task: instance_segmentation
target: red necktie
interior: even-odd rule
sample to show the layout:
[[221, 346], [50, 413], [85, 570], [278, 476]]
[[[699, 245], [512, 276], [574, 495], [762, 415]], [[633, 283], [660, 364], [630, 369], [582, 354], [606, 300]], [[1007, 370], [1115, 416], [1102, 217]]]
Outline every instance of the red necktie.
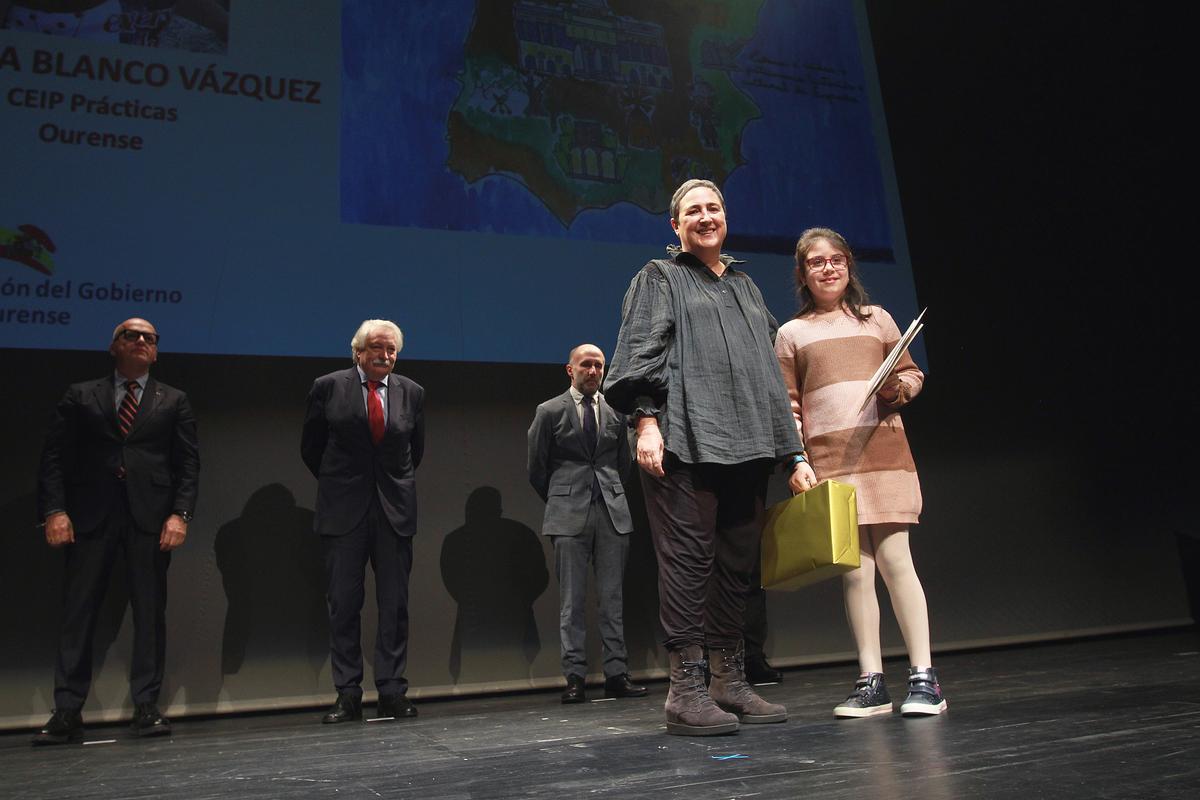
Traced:
[[118, 409], [118, 417], [119, 429], [122, 436], [127, 438], [137, 414], [139, 406], [139, 402], [136, 395], [136, 390], [140, 388], [138, 382], [131, 380], [126, 382], [126, 393]]
[[368, 421], [373, 441], [377, 445], [382, 441], [385, 429], [384, 415], [382, 405], [376, 390], [381, 384], [377, 381], [368, 381]]

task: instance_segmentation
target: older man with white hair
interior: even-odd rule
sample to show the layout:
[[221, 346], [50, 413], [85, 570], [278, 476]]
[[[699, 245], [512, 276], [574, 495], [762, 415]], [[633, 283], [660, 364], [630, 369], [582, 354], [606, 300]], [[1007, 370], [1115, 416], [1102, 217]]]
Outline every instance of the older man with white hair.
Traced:
[[302, 459], [319, 482], [314, 527], [321, 540], [327, 580], [332, 677], [339, 696], [322, 720], [327, 724], [361, 720], [363, 664], [360, 623], [366, 565], [369, 560], [374, 570], [378, 613], [374, 674], [378, 695], [377, 717], [398, 719], [418, 716], [407, 695], [408, 592], [416, 524], [415, 472], [424, 452], [423, 387], [392, 372], [404, 341], [400, 330], [392, 321], [372, 319], [363, 322], [351, 340], [353, 367], [318, 377], [309, 392], [301, 442]]

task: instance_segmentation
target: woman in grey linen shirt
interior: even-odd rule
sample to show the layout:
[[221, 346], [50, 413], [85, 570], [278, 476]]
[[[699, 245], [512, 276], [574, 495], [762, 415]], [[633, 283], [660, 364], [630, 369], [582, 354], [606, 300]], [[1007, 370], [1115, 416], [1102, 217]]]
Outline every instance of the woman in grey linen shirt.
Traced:
[[[759, 551], [767, 477], [774, 463], [787, 459], [791, 468], [790, 486], [800, 492], [816, 482], [804, 457], [772, 345], [778, 327], [755, 284], [730, 256], [720, 253], [726, 236], [725, 204], [719, 189], [708, 180], [689, 180], [679, 187], [671, 201], [671, 224], [680, 241], [671, 258], [651, 260], [634, 278], [622, 304], [622, 324], [605, 388], [608, 402], [637, 421], [637, 458], [659, 567], [660, 615], [671, 665], [671, 686], [665, 706], [668, 733], [688, 735], [731, 733], [741, 724], [783, 722], [788, 716], [785, 707], [763, 701], [745, 681], [742, 633], [744, 599]], [[704, 668], [711, 668], [712, 683], [705, 689]]]

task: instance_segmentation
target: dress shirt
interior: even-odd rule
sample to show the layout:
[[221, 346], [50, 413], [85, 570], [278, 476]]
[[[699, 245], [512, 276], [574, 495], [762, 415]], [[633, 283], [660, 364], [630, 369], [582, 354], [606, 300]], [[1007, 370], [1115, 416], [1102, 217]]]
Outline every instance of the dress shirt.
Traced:
[[[115, 402], [114, 409], [119, 410], [128, 390], [125, 384], [131, 379], [114, 370], [114, 382], [115, 388], [114, 397]], [[135, 398], [140, 404], [144, 396], [144, 392], [148, 381], [148, 372], [135, 380], [139, 386], [138, 392]]]
[[[386, 430], [388, 410], [388, 388], [387, 375], [379, 382], [379, 386], [376, 389], [376, 393], [381, 402], [383, 413], [383, 418]], [[360, 378], [364, 407], [367, 411], [369, 420], [369, 408], [368, 393], [369, 389], [367, 384], [368, 378], [360, 366], [356, 366]]]
[[[584, 395], [580, 392], [572, 385], [569, 389], [570, 394], [574, 402], [576, 413], [582, 427], [583, 424], [583, 416], [585, 409], [582, 403]], [[593, 396], [592, 413], [597, 424], [597, 431], [600, 431], [599, 402], [603, 395], [598, 390]]]

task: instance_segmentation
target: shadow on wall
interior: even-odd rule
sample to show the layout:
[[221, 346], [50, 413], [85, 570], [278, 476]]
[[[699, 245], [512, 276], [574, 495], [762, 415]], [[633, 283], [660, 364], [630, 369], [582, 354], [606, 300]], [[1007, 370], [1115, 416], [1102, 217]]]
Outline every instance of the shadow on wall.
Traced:
[[465, 524], [449, 533], [444, 539], [440, 560], [443, 583], [458, 605], [448, 668], [455, 683], [477, 683], [530, 678], [530, 669], [540, 650], [540, 639], [532, 605], [548, 586], [549, 577], [542, 545], [534, 531], [519, 522], [502, 517], [502, 498], [498, 489], [486, 485], [473, 490], [465, 503]]
[[[222, 639], [221, 670], [225, 687], [230, 689], [230, 677], [252, 671], [260, 666], [278, 671], [278, 663], [307, 664], [308, 673], [297, 675], [294, 669], [276, 675], [272, 691], [280, 694], [312, 692], [328, 654], [328, 619], [325, 602], [325, 584], [318, 537], [313, 530], [314, 511], [298, 507], [292, 491], [275, 482], [258, 489], [248, 499], [240, 517], [221, 526], [214, 540], [214, 552], [228, 603]], [[247, 686], [247, 691], [262, 693], [262, 687]]]
[[[32, 524], [36, 514], [35, 496], [28, 493], [0, 507], [0, 520], [4, 521], [2, 553], [0, 559], [0, 662], [7, 671], [45, 675], [38, 692], [31, 696], [27, 707], [4, 709], [11, 714], [38, 713], [53, 706], [53, 679], [62, 610], [63, 551], [50, 548], [46, 543], [43, 529]], [[93, 641], [93, 676], [100, 675], [109, 651], [118, 636], [129, 601], [124, 555], [118, 550], [110, 581], [99, 611]], [[94, 700], [88, 700], [96, 711]]]

